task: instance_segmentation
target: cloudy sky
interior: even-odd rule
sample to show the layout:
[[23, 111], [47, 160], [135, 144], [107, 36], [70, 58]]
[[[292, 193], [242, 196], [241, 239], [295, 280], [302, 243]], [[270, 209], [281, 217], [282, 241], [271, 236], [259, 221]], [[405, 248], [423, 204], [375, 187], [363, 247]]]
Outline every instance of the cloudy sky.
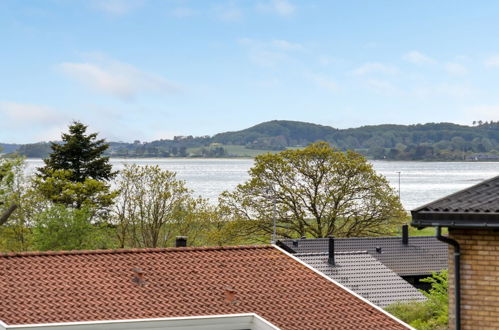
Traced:
[[245, 128], [263, 121], [278, 119], [307, 121], [342, 128], [383, 123], [451, 122], [469, 124], [474, 120], [499, 120], [499, 1], [432, 1], [240, 0], [215, 1], [183, 0], [0, 0], [0, 142], [23, 143], [56, 139], [71, 120], [80, 120], [108, 139], [126, 141], [170, 138], [174, 135], [202, 135]]

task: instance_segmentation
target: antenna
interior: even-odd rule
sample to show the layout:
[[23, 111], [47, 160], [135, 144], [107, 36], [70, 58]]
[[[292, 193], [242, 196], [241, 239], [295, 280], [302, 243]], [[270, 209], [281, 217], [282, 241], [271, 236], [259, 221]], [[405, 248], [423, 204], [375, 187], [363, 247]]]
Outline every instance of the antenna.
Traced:
[[401, 195], [401, 171], [397, 171], [398, 175], [398, 195], [400, 201]]

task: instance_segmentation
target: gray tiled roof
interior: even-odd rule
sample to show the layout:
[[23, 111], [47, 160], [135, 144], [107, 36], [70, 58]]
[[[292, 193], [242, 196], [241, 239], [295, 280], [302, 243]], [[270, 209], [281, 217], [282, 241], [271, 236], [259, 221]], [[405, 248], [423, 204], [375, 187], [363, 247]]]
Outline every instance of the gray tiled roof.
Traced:
[[365, 251], [341, 253], [335, 253], [335, 266], [331, 266], [328, 262], [328, 253], [317, 253], [295, 254], [299, 259], [350, 289], [371, 302], [381, 307], [385, 307], [395, 302], [410, 301], [422, 301], [426, 299], [424, 295], [411, 285], [395, 273]]
[[[448, 246], [444, 243], [439, 241], [433, 236], [409, 236], [408, 246], [403, 244], [401, 237], [378, 237], [356, 238], [335, 238], [335, 252], [366, 251], [400, 276], [407, 276], [426, 275], [448, 268]], [[307, 253], [328, 252], [328, 238], [320, 238], [318, 239], [296, 239], [298, 240], [287, 239], [280, 241], [297, 253]]]
[[419, 227], [431, 226], [470, 227], [499, 227], [499, 176], [492, 178], [470, 187], [442, 198], [411, 211], [413, 219], [412, 225]]

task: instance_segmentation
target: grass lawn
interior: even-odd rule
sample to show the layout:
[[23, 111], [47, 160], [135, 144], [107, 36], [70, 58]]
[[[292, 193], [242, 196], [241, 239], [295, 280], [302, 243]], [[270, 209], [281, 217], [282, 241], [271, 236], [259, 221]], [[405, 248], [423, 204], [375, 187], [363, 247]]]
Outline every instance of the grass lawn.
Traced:
[[[415, 228], [410, 226], [409, 233], [410, 236], [435, 236], [436, 232], [436, 228], [432, 227], [429, 227], [419, 230]], [[446, 235], [448, 233], [448, 229], [446, 228], [442, 228], [442, 234]]]

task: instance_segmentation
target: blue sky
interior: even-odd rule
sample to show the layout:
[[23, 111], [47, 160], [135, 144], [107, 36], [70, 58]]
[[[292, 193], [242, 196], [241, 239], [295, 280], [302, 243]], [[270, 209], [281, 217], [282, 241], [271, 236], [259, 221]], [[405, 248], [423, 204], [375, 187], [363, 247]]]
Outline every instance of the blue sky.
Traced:
[[253, 1], [165, 0], [0, 0], [0, 142], [23, 143], [56, 139], [72, 120], [81, 120], [107, 139], [127, 141], [170, 138], [176, 135], [211, 135], [222, 131], [242, 129], [267, 120], [280, 119], [305, 121], [342, 128], [385, 123], [451, 122], [469, 124], [474, 120], [499, 120], [499, 1], [339, 1], [257, 0]]

